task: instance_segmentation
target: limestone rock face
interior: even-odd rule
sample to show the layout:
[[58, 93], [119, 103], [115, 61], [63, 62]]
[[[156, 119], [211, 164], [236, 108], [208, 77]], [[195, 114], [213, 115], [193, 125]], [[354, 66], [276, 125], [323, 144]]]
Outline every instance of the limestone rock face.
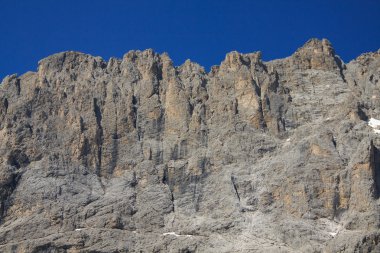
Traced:
[[229, 53], [223, 62], [208, 73], [199, 65], [189, 60], [177, 68], [166, 54], [158, 54], [151, 50], [129, 52], [121, 59], [112, 58], [107, 62], [100, 58], [76, 52], [58, 53], [40, 61], [37, 72], [7, 76], [0, 86], [0, 252], [380, 252], [380, 130], [368, 125], [369, 119], [380, 119], [380, 52], [366, 53], [346, 65], [336, 54], [328, 40], [312, 39], [288, 58], [264, 62], [259, 52], [249, 54]]

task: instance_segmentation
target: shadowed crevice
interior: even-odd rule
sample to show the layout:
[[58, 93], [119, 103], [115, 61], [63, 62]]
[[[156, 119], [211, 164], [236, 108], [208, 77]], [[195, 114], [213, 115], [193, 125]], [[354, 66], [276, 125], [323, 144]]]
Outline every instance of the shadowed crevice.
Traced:
[[17, 91], [17, 95], [20, 95], [21, 93], [21, 88], [20, 79], [17, 79], [15, 83]]
[[115, 123], [115, 129], [113, 134], [112, 135], [112, 142], [111, 159], [108, 173], [111, 174], [113, 173], [117, 165], [117, 163], [119, 155], [119, 141], [120, 135], [119, 137], [117, 122], [118, 122], [117, 111], [115, 113], [116, 120]]
[[345, 83], [347, 82], [345, 77], [344, 72], [345, 67], [343, 62], [339, 57], [335, 56], [334, 55], [334, 59], [339, 69], [339, 73], [342, 79]]
[[14, 191], [17, 187], [22, 175], [21, 173], [16, 171], [11, 167], [4, 168], [8, 170], [7, 177], [3, 179], [0, 183], [0, 224], [4, 223], [3, 222], [3, 217], [6, 216], [6, 213], [10, 206], [12, 205], [11, 196]]
[[94, 98], [93, 101], [93, 106], [94, 112], [96, 119], [97, 126], [96, 135], [95, 140], [96, 138], [97, 152], [97, 159], [96, 172], [99, 176], [102, 164], [102, 156], [103, 136], [102, 119], [102, 115], [98, 102], [97, 98]]
[[374, 182], [375, 180], [374, 184], [376, 189], [375, 190], [375, 197], [378, 198], [380, 197], [380, 151], [378, 148], [374, 147]]
[[236, 179], [232, 174], [231, 176], [231, 181], [234, 191], [239, 202], [240, 202], [240, 197], [237, 187], [236, 183]]
[[5, 110], [5, 114], [7, 114], [8, 110], [9, 103], [7, 99], [8, 98], [5, 98], [3, 103]]

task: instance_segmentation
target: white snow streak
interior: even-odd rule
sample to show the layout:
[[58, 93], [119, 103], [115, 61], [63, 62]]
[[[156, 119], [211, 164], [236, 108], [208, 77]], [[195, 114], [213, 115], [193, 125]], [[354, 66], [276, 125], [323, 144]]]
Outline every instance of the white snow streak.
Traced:
[[368, 125], [373, 128], [373, 131], [378, 134], [380, 134], [380, 120], [372, 118], [368, 121]]
[[193, 235], [179, 235], [174, 232], [166, 232], [168, 233], [163, 233], [164, 237], [166, 235], [172, 235], [178, 237], [183, 236], [190, 237]]

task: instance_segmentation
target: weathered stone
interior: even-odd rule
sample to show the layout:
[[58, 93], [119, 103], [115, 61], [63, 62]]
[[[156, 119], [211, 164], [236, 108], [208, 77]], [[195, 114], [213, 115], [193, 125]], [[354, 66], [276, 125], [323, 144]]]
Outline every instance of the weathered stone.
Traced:
[[0, 252], [377, 252], [380, 246], [379, 198], [380, 194], [380, 135], [366, 122], [371, 118], [380, 119], [380, 52], [364, 54], [347, 64], [343, 63], [327, 40], [312, 39], [288, 58], [265, 62], [259, 52], [249, 54], [229, 53], [223, 62], [208, 73], [199, 65], [188, 60], [180, 66], [175, 67], [167, 54], [158, 54], [151, 50], [129, 52], [121, 59], [112, 58], [107, 62], [100, 58], [76, 52], [58, 53], [40, 61], [37, 72], [29, 72], [19, 77], [15, 75], [7, 76], [0, 86]]

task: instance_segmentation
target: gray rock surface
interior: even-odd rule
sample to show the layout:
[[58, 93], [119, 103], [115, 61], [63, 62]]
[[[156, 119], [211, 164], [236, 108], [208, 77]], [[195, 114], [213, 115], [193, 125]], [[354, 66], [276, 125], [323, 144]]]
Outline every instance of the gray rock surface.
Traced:
[[380, 119], [380, 51], [364, 54], [347, 64], [338, 57], [328, 40], [312, 39], [288, 58], [266, 62], [261, 59], [261, 53], [241, 54], [235, 51], [227, 54], [225, 60], [208, 73], [201, 66], [188, 60], [177, 68], [167, 55], [155, 53], [151, 50], [129, 52], [121, 59], [112, 58], [107, 62], [100, 58], [76, 52], [58, 53], [40, 61], [37, 72], [7, 76], [0, 86], [0, 252], [281, 252], [380, 252], [380, 133], [367, 124], [370, 119]]

